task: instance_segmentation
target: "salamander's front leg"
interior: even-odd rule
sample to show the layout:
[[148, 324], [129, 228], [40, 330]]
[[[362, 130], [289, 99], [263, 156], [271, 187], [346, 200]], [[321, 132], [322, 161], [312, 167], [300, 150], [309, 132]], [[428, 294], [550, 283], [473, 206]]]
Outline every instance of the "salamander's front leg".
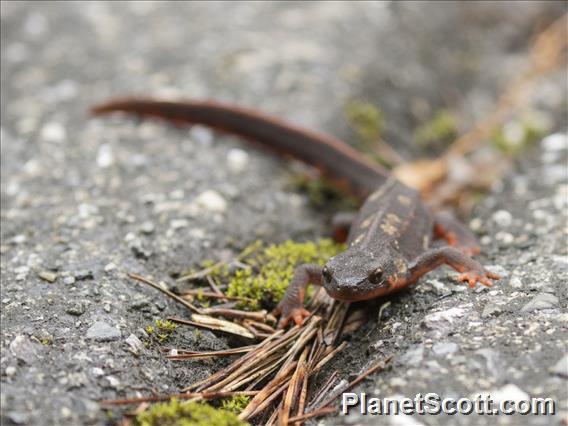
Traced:
[[443, 264], [448, 265], [460, 273], [456, 280], [467, 282], [471, 288], [478, 282], [489, 287], [493, 284], [491, 280], [499, 280], [499, 276], [488, 271], [479, 263], [470, 257], [458, 250], [452, 247], [443, 247], [429, 250], [416, 258], [409, 266], [408, 275], [406, 279], [407, 284], [413, 283], [421, 276]]
[[311, 283], [318, 285], [322, 285], [322, 266], [314, 264], [303, 264], [296, 268], [292, 279], [283, 298], [277, 306], [274, 312], [282, 315], [278, 324], [278, 328], [283, 328], [292, 320], [299, 325], [304, 321], [302, 320], [311, 314], [304, 307], [304, 300], [307, 286]]
[[445, 239], [449, 245], [461, 251], [465, 254], [471, 256], [479, 254], [480, 248], [473, 234], [465, 225], [461, 223], [449, 212], [438, 212], [434, 218], [434, 237]]
[[339, 212], [334, 215], [332, 219], [333, 236], [335, 241], [341, 243], [345, 242], [347, 240], [350, 229], [357, 216], [357, 213], [351, 212]]

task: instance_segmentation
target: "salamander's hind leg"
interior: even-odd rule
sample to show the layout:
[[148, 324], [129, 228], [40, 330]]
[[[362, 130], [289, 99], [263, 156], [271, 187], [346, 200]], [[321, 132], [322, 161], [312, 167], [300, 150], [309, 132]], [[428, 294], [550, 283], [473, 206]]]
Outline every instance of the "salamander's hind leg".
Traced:
[[275, 314], [282, 314], [277, 328], [284, 328], [292, 319], [299, 326], [305, 318], [311, 314], [304, 307], [304, 300], [307, 286], [311, 283], [318, 285], [322, 285], [322, 266], [314, 264], [303, 264], [296, 268], [292, 279], [283, 298], [277, 306], [275, 310]]
[[497, 280], [501, 277], [488, 271], [482, 265], [462, 252], [452, 247], [441, 247], [432, 249], [418, 256], [409, 266], [409, 275], [407, 279], [408, 282], [414, 282], [421, 276], [443, 264], [448, 265], [460, 273], [456, 280], [467, 282], [471, 288], [478, 282], [486, 286], [492, 286], [492, 280]]
[[342, 243], [346, 241], [351, 227], [357, 216], [357, 213], [351, 212], [339, 212], [334, 215], [332, 219], [333, 235], [334, 241]]
[[440, 212], [435, 215], [434, 220], [434, 237], [445, 239], [449, 245], [459, 250], [469, 256], [473, 256], [479, 254], [480, 248], [472, 232], [463, 224], [456, 220], [452, 214], [448, 212]]

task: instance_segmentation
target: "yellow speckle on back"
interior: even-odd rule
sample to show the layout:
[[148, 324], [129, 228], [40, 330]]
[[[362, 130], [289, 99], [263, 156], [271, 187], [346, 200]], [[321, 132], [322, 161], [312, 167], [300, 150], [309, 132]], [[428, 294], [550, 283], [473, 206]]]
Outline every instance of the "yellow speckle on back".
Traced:
[[359, 225], [359, 228], [364, 229], [368, 227], [370, 225], [374, 218], [374, 215], [372, 215], [368, 217]]
[[408, 197], [403, 195], [399, 195], [398, 194], [397, 199], [401, 205], [408, 206], [411, 204], [411, 199]]
[[390, 214], [387, 214], [383, 222], [380, 226], [383, 231], [388, 234], [392, 236], [393, 235], [398, 231], [398, 229], [397, 225], [401, 222], [400, 218], [396, 215], [392, 213], [388, 213]]
[[430, 241], [430, 237], [427, 235], [425, 235], [424, 234], [422, 244], [424, 252], [425, 251], [429, 248]]
[[365, 236], [364, 232], [363, 234], [362, 232], [361, 234], [357, 236], [353, 242], [352, 241], [351, 245], [356, 245], [360, 243], [363, 239]]
[[395, 265], [397, 269], [398, 273], [402, 274], [406, 273], [407, 269], [407, 265], [405, 261], [404, 260], [400, 258], [396, 258], [394, 261]]

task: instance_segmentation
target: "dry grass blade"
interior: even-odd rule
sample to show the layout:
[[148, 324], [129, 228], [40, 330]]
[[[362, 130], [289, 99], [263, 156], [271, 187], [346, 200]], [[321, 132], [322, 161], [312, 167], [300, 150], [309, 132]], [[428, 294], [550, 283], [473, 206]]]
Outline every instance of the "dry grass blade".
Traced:
[[207, 389], [214, 390], [219, 390], [243, 375], [246, 374], [259, 363], [261, 363], [268, 357], [278, 352], [283, 351], [297, 334], [300, 328], [296, 326], [287, 333], [279, 340], [273, 341], [269, 344], [261, 348], [257, 351], [249, 353], [250, 357], [246, 361], [242, 363], [228, 375], [223, 378], [222, 380], [211, 386]]
[[322, 407], [322, 408], [306, 414], [292, 418], [289, 419], [289, 423], [302, 422], [311, 418], [316, 417], [322, 416], [328, 414], [333, 413], [337, 411], [337, 409], [333, 407]]
[[[284, 391], [288, 388], [289, 384], [285, 383], [281, 386], [267, 398], [250, 414], [249, 419], [256, 417], [266, 410]], [[277, 409], [272, 413], [271, 418], [274, 417], [274, 421], [275, 421], [282, 407], [282, 403], [280, 403]]]
[[192, 314], [192, 320], [185, 320], [173, 317], [167, 317], [170, 321], [186, 325], [190, 325], [224, 332], [252, 339], [256, 337], [249, 330], [235, 323], [228, 321], [215, 318], [206, 315], [196, 314]]
[[283, 334], [282, 330], [279, 331], [256, 346], [256, 348], [240, 358], [225, 368], [219, 371], [206, 379], [195, 383], [183, 389], [186, 392], [197, 389], [199, 391], [205, 389], [221, 380], [222, 380], [246, 363], [255, 357], [258, 353], [271, 344]]
[[328, 362], [339, 352], [345, 348], [348, 344], [348, 343], [344, 341], [340, 345], [329, 352], [323, 359], [319, 361], [315, 367], [311, 370], [310, 369], [310, 374], [314, 374], [316, 373]]
[[290, 414], [290, 410], [292, 409], [293, 405], [294, 398], [296, 394], [298, 384], [302, 378], [303, 374], [305, 374], [306, 368], [305, 363], [309, 348], [305, 347], [298, 361], [296, 369], [290, 381], [286, 394], [284, 398], [283, 406], [281, 412], [279, 422], [280, 425], [287, 425]]
[[238, 310], [234, 309], [218, 308], [213, 307], [202, 309], [201, 313], [207, 315], [217, 315], [222, 316], [226, 318], [245, 319], [260, 321], [266, 321], [274, 323], [276, 322], [276, 318], [264, 310], [255, 312]]
[[[305, 370], [303, 374], [302, 381], [302, 387], [301, 387], [299, 399], [298, 404], [297, 416], [303, 415], [305, 407], [305, 405], [307, 397], [308, 389], [309, 375], [307, 371]], [[300, 426], [302, 422], [298, 422], [295, 426]]]
[[166, 358], [173, 360], [198, 359], [203, 359], [219, 357], [223, 357], [230, 356], [238, 354], [246, 353], [254, 349], [256, 346], [246, 346], [233, 349], [217, 351], [200, 352], [188, 351], [178, 351], [178, 355], [167, 355]]
[[351, 382], [345, 387], [333, 393], [325, 402], [321, 404], [322, 407], [326, 407], [333, 402], [343, 393], [351, 389], [367, 377], [372, 374], [385, 368], [388, 363], [392, 360], [393, 356], [391, 355], [384, 360], [379, 362], [372, 367], [367, 370]]
[[194, 296], [201, 297], [217, 299], [222, 299], [238, 301], [251, 301], [252, 299], [236, 296], [227, 296], [223, 294], [217, 294], [219, 293], [205, 291], [198, 289], [194, 289], [192, 290], [188, 290], [184, 291], [181, 295], [182, 298], [189, 298], [193, 299]]
[[336, 370], [329, 378], [319, 391], [313, 398], [309, 405], [309, 410], [307, 411], [312, 411], [312, 408], [318, 405], [321, 401], [327, 394], [328, 391], [334, 386], [337, 381], [338, 371]]
[[335, 301], [334, 306], [332, 313], [323, 333], [324, 337], [324, 341], [328, 346], [334, 343], [339, 335], [348, 310], [350, 305], [350, 304], [345, 302]]
[[287, 366], [282, 370], [267, 384], [250, 402], [247, 406], [241, 413], [238, 417], [242, 420], [245, 420], [251, 417], [251, 416], [260, 405], [263, 401], [271, 395], [273, 391], [280, 387], [286, 380], [290, 374], [295, 368], [298, 362], [293, 362]]
[[129, 277], [140, 282], [147, 284], [156, 289], [167, 295], [171, 298], [175, 300], [189, 309], [196, 313], [201, 313], [201, 309], [198, 308], [189, 302], [185, 300], [181, 297], [164, 288], [148, 279], [136, 274], [128, 274]]

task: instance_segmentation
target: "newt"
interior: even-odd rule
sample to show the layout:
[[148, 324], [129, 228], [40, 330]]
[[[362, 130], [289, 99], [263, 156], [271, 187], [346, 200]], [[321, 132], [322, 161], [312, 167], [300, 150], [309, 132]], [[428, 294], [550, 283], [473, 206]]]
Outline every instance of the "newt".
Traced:
[[[281, 154], [293, 157], [318, 168], [324, 175], [341, 188], [350, 192], [362, 201], [361, 209], [355, 214], [339, 214], [334, 221], [335, 231], [345, 231], [347, 249], [328, 260], [326, 265], [304, 264], [297, 267], [285, 295], [276, 308], [276, 313], [280, 314], [279, 327], [284, 327], [292, 320], [298, 325], [310, 314], [303, 306], [308, 284], [321, 285], [332, 298], [349, 302], [368, 300], [391, 294], [415, 283], [420, 277], [444, 264], [459, 272], [456, 280], [466, 282], [473, 288], [477, 282], [488, 287], [501, 277], [486, 269], [471, 257], [481, 252], [471, 232], [449, 214], [432, 212], [422, 200], [420, 193], [390, 176], [387, 170], [369, 160], [349, 145], [332, 136], [306, 129], [249, 108], [211, 101], [174, 102], [140, 98], [122, 98], [93, 107], [92, 112], [96, 116], [118, 112], [144, 117], [154, 117], [178, 124], [201, 124], [216, 130], [234, 134]], [[432, 246], [435, 239], [444, 239], [448, 245]]]

